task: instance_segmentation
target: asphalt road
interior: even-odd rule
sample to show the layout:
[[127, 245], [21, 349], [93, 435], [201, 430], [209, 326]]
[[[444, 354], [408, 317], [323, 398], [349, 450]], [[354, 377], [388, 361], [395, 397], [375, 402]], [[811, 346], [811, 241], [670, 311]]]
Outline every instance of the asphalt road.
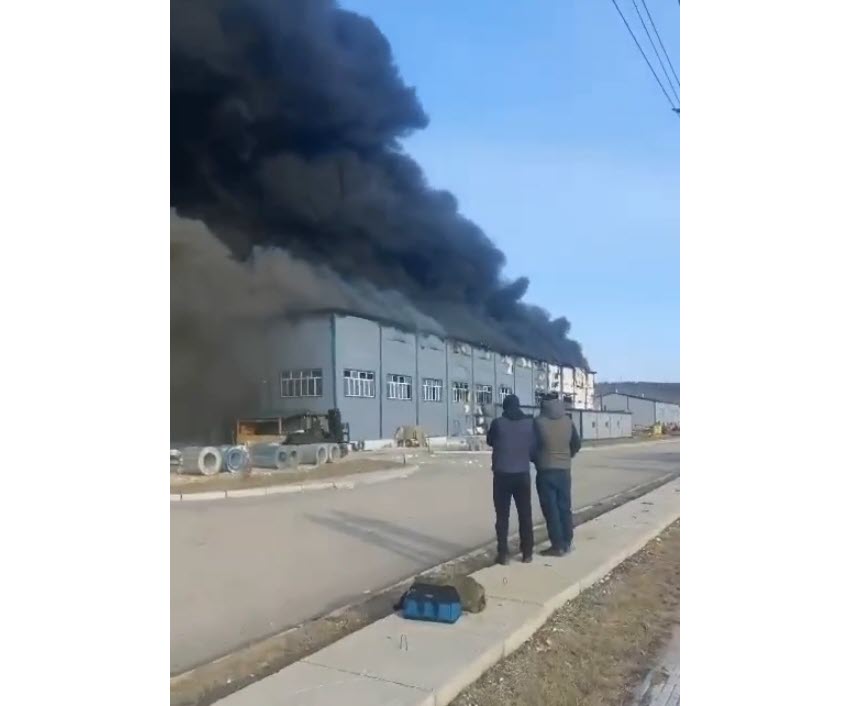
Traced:
[[[171, 673], [178, 673], [225, 654], [243, 645], [325, 613], [414, 574], [465, 553], [494, 539], [489, 455], [458, 455], [421, 458], [421, 469], [410, 478], [350, 489], [171, 505]], [[678, 440], [584, 450], [575, 461], [573, 488], [574, 506], [578, 509], [679, 469], [680, 447]], [[534, 490], [534, 519], [541, 516]], [[513, 506], [510, 530], [518, 528]]]

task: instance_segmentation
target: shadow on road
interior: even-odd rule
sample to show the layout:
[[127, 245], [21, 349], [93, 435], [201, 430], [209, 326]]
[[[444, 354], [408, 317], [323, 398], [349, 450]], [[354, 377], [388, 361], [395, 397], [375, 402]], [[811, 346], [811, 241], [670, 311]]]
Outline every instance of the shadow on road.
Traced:
[[371, 545], [380, 547], [398, 555], [414, 561], [424, 560], [435, 562], [444, 554], [452, 557], [465, 550], [463, 546], [436, 538], [391, 522], [344, 512], [336, 511], [328, 515], [306, 515], [308, 520], [320, 525], [355, 538]]

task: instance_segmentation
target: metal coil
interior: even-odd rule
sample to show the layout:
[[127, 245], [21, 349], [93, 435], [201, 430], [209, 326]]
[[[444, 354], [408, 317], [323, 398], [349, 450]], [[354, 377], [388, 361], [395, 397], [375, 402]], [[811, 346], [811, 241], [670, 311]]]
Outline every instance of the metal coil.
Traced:
[[219, 473], [223, 466], [223, 454], [217, 447], [188, 447], [182, 450], [180, 472], [186, 474], [210, 476]]
[[329, 457], [328, 444], [308, 444], [306, 445], [296, 445], [299, 452], [299, 462], [305, 464], [310, 464], [315, 466], [319, 466], [327, 462]]
[[250, 453], [252, 465], [256, 467], [278, 470], [283, 470], [289, 467], [291, 454], [289, 448], [277, 443], [268, 443], [264, 444], [256, 444], [250, 447]]
[[251, 464], [251, 460], [249, 450], [244, 446], [233, 446], [226, 449], [224, 453], [224, 464], [226, 472], [237, 473], [241, 473], [247, 471]]

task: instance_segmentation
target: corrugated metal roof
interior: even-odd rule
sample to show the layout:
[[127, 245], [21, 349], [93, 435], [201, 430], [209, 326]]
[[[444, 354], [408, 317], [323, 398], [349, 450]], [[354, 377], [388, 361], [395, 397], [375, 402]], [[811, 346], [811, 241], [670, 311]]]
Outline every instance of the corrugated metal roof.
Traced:
[[680, 406], [679, 389], [679, 383], [597, 383], [594, 396], [596, 400], [606, 395], [615, 394], [635, 399]]

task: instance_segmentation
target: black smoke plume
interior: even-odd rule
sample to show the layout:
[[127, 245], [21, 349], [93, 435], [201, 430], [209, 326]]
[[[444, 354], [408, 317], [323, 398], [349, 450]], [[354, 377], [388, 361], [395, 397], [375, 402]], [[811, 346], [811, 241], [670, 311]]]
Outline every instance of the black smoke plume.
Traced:
[[429, 186], [420, 168], [401, 148], [400, 140], [429, 121], [412, 88], [404, 84], [394, 63], [389, 44], [371, 20], [341, 9], [331, 0], [171, 0], [171, 204], [178, 213], [171, 222], [171, 427], [174, 435], [197, 434], [225, 411], [246, 405], [239, 392], [261, 362], [235, 342], [259, 334], [261, 318], [296, 309], [335, 307], [390, 318], [509, 352], [587, 367], [579, 344], [568, 337], [570, 324], [522, 301], [529, 283], [525, 277], [508, 284], [500, 276], [506, 258], [477, 226], [460, 215], [454, 196]]

